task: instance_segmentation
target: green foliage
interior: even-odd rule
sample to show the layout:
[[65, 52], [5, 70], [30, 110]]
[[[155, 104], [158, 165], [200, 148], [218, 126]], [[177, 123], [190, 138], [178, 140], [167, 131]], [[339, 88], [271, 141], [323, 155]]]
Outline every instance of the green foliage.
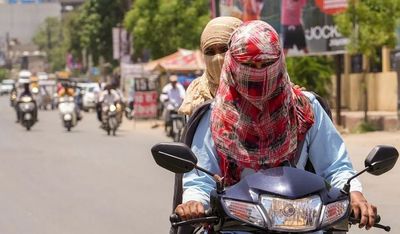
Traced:
[[396, 36], [395, 32], [396, 26], [396, 22], [400, 15], [400, 0], [350, 0], [346, 12], [335, 17], [335, 21], [338, 26], [339, 30], [342, 34], [351, 39], [346, 49], [351, 53], [360, 53], [365, 56], [367, 62], [363, 72], [363, 77], [361, 82], [364, 104], [364, 122], [368, 122], [368, 92], [366, 82], [366, 74], [370, 72], [370, 63], [376, 61], [377, 53], [375, 52], [385, 46], [392, 48], [395, 46], [396, 40]]
[[112, 28], [117, 26], [121, 22], [122, 22], [125, 10], [125, 1], [121, 0], [89, 0], [84, 2], [80, 10], [76, 21], [74, 20], [70, 23], [79, 29], [79, 43], [75, 38], [71, 41], [70, 48], [75, 46], [81, 49], [86, 49], [87, 53], [93, 56], [93, 61], [96, 66], [99, 62], [100, 57], [104, 58], [104, 62], [113, 63], [112, 38]]
[[69, 12], [64, 18], [64, 42], [66, 46], [67, 51], [71, 53], [72, 54], [74, 58], [78, 58], [81, 62], [82, 60], [82, 54], [83, 46], [81, 40], [81, 36], [82, 26], [80, 21], [79, 20], [79, 16], [81, 12], [80, 10], [76, 10], [76, 11]]
[[51, 71], [62, 70], [65, 66], [65, 61], [66, 47], [63, 41], [63, 28], [60, 19], [56, 17], [50, 17], [45, 19], [45, 22], [41, 25], [33, 38], [33, 42], [38, 46], [40, 50], [45, 51], [47, 55], [47, 59], [49, 63]]
[[0, 68], [0, 82], [5, 79], [9, 79], [9, 73], [8, 69], [2, 68]]
[[335, 21], [338, 26], [340, 32], [347, 37], [351, 39], [347, 49], [352, 53], [361, 53], [370, 58], [374, 58], [375, 54], [375, 51], [383, 46], [394, 47], [396, 42], [396, 36], [395, 32], [396, 26], [396, 21], [400, 15], [400, 0], [350, 0], [349, 5], [346, 12], [335, 17]]
[[132, 8], [127, 14], [124, 20], [124, 24], [128, 31], [132, 33], [134, 37], [134, 48], [136, 56], [140, 56], [146, 48], [149, 50], [152, 58], [158, 58], [176, 51], [177, 48], [196, 49], [199, 45], [199, 38], [204, 27], [210, 18], [209, 11], [209, 1], [199, 0], [155, 0], [151, 1], [143, 0], [136, 0]]
[[328, 57], [314, 56], [316, 57], [308, 56], [303, 57], [290, 57], [286, 59], [287, 69], [289, 75], [292, 82], [295, 84], [303, 87], [307, 90], [313, 91], [322, 96], [328, 99], [330, 95], [331, 77], [333, 74], [332, 64], [332, 60]]
[[355, 128], [354, 133], [364, 133], [368, 132], [377, 131], [378, 129], [373, 123], [369, 122], [362, 121], [359, 125]]

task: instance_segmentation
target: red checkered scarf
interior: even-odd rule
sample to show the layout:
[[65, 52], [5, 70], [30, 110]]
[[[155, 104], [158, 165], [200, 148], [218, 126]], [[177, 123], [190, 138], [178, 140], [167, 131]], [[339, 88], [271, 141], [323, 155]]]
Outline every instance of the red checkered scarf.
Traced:
[[[220, 166], [226, 185], [232, 185], [240, 180], [240, 176], [244, 168], [250, 168], [254, 170], [277, 166], [286, 160], [292, 161], [296, 154], [297, 142], [304, 139], [306, 133], [314, 121], [313, 112], [310, 102], [299, 90], [292, 87], [285, 67], [284, 58], [279, 42], [279, 36], [270, 25], [262, 21], [250, 21], [237, 29], [231, 38], [228, 51], [226, 54], [219, 88], [217, 92], [215, 104], [212, 110], [211, 123], [212, 136], [220, 159]], [[261, 62], [269, 62], [268, 67], [258, 69], [242, 64], [250, 61]]]

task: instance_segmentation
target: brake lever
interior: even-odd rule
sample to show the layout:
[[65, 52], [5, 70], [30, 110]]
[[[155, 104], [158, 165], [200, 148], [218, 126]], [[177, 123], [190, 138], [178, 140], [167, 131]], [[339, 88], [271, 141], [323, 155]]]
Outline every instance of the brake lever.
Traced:
[[[386, 232], [390, 232], [391, 231], [391, 227], [389, 226], [382, 225], [378, 223], [382, 220], [381, 219], [380, 215], [377, 215], [375, 219], [375, 225], [374, 223], [373, 227], [385, 230]], [[355, 224], [360, 223], [360, 219], [352, 217], [351, 218], [350, 216], [349, 221], [351, 224]]]
[[179, 226], [195, 224], [204, 223], [214, 223], [218, 222], [220, 218], [216, 216], [211, 216], [209, 217], [205, 217], [193, 219], [177, 222], [171, 222], [171, 224], [173, 227], [177, 227]]

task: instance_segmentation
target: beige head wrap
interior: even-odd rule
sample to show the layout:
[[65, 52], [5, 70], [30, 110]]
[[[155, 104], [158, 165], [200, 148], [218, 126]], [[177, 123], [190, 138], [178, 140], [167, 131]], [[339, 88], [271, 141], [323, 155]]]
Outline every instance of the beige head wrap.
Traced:
[[213, 99], [218, 88], [222, 66], [224, 61], [224, 54], [217, 54], [212, 56], [204, 55], [204, 51], [210, 46], [218, 44], [227, 44], [233, 31], [243, 23], [240, 19], [232, 17], [218, 17], [211, 20], [206, 26], [202, 33], [201, 38], [200, 46], [204, 56], [206, 68], [202, 76], [194, 80], [188, 88], [186, 96], [179, 110], [180, 113], [190, 115], [195, 108], [206, 100]]

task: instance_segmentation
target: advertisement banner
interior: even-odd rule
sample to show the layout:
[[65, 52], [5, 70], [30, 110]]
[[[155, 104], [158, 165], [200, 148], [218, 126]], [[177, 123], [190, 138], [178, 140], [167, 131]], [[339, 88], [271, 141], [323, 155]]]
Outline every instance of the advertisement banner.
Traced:
[[214, 0], [215, 10], [217, 16], [233, 16], [242, 19], [243, 21], [258, 20], [262, 20], [267, 22], [274, 27], [276, 31], [280, 34], [282, 46], [286, 55], [291, 56], [319, 54], [337, 54], [344, 53], [345, 46], [349, 43], [348, 39], [343, 37], [338, 31], [337, 26], [334, 24], [333, 15], [338, 14], [346, 10], [347, 6], [347, 0]]
[[157, 117], [157, 103], [158, 95], [157, 91], [137, 91], [135, 92], [134, 113], [134, 117], [137, 118], [153, 118]]
[[130, 61], [130, 38], [129, 34], [124, 28], [116, 27], [112, 29], [113, 52], [113, 58], [116, 60], [123, 60], [120, 62], [129, 63]]

